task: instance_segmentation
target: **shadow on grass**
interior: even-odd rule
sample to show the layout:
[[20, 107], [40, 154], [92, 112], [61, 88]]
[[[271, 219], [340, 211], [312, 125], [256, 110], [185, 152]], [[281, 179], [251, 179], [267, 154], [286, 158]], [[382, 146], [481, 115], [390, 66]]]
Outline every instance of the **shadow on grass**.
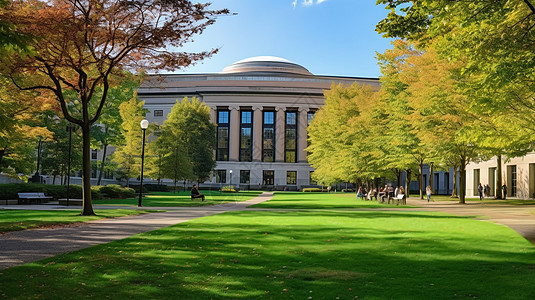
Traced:
[[81, 296], [93, 298], [175, 299], [341, 299], [439, 299], [465, 298], [496, 299], [532, 299], [535, 294], [535, 248], [507, 227], [461, 218], [432, 213], [378, 212], [337, 212], [311, 211], [288, 214], [269, 211], [248, 211], [227, 213], [200, 219], [35, 263], [2, 271], [0, 277], [0, 295], [6, 298], [76, 298]]

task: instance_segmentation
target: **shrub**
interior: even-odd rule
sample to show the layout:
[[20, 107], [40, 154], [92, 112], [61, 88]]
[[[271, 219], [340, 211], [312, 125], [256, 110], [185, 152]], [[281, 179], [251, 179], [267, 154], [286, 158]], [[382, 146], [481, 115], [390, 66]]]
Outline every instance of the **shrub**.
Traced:
[[[54, 199], [67, 198], [67, 185], [52, 185], [33, 183], [11, 183], [9, 184], [0, 184], [0, 200], [13, 200], [18, 198], [17, 193], [30, 192], [41, 192], [48, 196], [54, 197]], [[74, 199], [82, 199], [82, 187], [79, 185], [72, 185], [71, 183], [69, 190], [69, 198]], [[97, 190], [92, 187], [91, 190], [92, 198], [97, 199], [101, 198], [101, 194]]]
[[322, 189], [320, 188], [303, 188], [303, 192], [322, 192]]
[[226, 187], [222, 187], [221, 191], [224, 192], [238, 192], [239, 190], [240, 189], [232, 186], [224, 186]]
[[109, 184], [111, 185], [102, 186], [98, 189], [103, 195], [104, 196], [110, 198], [116, 198], [123, 199], [128, 198], [135, 197], [136, 193], [134, 189], [133, 188], [125, 187], [115, 184]]

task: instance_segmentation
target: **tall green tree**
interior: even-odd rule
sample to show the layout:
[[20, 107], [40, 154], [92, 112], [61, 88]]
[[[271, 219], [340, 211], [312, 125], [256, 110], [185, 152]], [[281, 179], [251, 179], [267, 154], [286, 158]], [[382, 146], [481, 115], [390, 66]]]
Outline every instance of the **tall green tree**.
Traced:
[[354, 83], [350, 87], [339, 85], [332, 85], [330, 90], [325, 92], [325, 105], [318, 110], [308, 128], [309, 144], [307, 149], [309, 162], [315, 169], [312, 177], [320, 184], [330, 184], [334, 182], [355, 182], [362, 180], [377, 178], [378, 174], [372, 167], [368, 158], [362, 155], [367, 147], [368, 130], [364, 126], [364, 117], [374, 101], [374, 93], [371, 87]]
[[119, 112], [122, 120], [121, 127], [121, 134], [124, 138], [124, 141], [122, 145], [117, 145], [116, 149], [112, 156], [112, 161], [118, 165], [117, 174], [120, 177], [126, 180], [127, 187], [129, 184], [129, 179], [139, 177], [141, 168], [142, 134], [140, 123], [144, 118], [146, 111], [143, 107], [144, 102], [138, 100], [137, 95], [128, 101], [124, 102], [119, 105]]
[[[99, 173], [98, 171], [97, 185], [100, 185], [105, 170], [115, 165], [110, 163], [107, 156], [108, 146], [117, 146], [123, 143], [124, 139], [121, 133], [121, 127], [122, 119], [119, 110], [119, 105], [133, 98], [139, 85], [141, 76], [138, 76], [125, 72], [119, 76], [114, 76], [114, 85], [110, 87], [108, 94], [108, 98], [102, 111], [101, 117], [99, 119], [98, 124], [94, 124], [91, 129], [92, 135], [92, 148], [102, 150], [102, 156], [98, 165]], [[97, 92], [101, 92], [100, 88]]]
[[[26, 0], [10, 2], [3, 11], [1, 21], [14, 25], [19, 33], [34, 37], [29, 45], [35, 49], [33, 55], [15, 57], [9, 65], [13, 81], [23, 90], [43, 90], [53, 94], [60, 104], [64, 117], [70, 122], [81, 128], [83, 145], [83, 163], [82, 167], [83, 195], [82, 215], [93, 215], [90, 186], [91, 168], [90, 158], [91, 152], [91, 128], [98, 120], [104, 108], [110, 87], [110, 75], [122, 69], [174, 70], [210, 56], [218, 50], [195, 53], [180, 52], [181, 47], [214, 22], [217, 16], [228, 14], [228, 10], [209, 10], [209, 4], [195, 4], [186, 0], [155, 1], [151, 0], [129, 1], [123, 0], [117, 1], [105, 0], [97, 1], [75, 0]], [[70, 100], [65, 95], [70, 91], [77, 95], [75, 103], [77, 106], [76, 113], [70, 110], [67, 104]], [[32, 74], [37, 77], [30, 81], [24, 81], [19, 78], [18, 74]], [[96, 94], [97, 87], [102, 87], [101, 95]]]
[[210, 120], [210, 108], [194, 96], [191, 100], [186, 97], [181, 101], [177, 101], [168, 115], [166, 120], [162, 126], [158, 144], [167, 149], [163, 156], [167, 162], [171, 161], [171, 164], [165, 163], [172, 169], [166, 169], [165, 173], [172, 176], [176, 180], [183, 176], [182, 179], [192, 179], [202, 182], [208, 179], [215, 166], [215, 162], [213, 155], [215, 148], [215, 137], [216, 135], [215, 126]]

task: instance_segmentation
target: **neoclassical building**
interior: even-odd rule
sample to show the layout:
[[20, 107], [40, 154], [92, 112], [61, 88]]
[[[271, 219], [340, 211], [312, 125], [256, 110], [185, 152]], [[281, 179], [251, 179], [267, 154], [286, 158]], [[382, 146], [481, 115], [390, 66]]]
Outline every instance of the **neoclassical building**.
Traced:
[[330, 89], [332, 83], [347, 85], [355, 83], [370, 85], [378, 90], [381, 82], [376, 78], [368, 78], [314, 75], [302, 66], [281, 58], [262, 56], [239, 61], [223, 69], [221, 73], [201, 74], [173, 74], [152, 76], [142, 84], [138, 91], [139, 98], [145, 102], [145, 107], [149, 112], [146, 117], [152, 123], [162, 124], [174, 104], [185, 97], [197, 97], [211, 108], [211, 119], [217, 126], [217, 148], [215, 154], [217, 164], [211, 183], [270, 187], [294, 190], [313, 184], [310, 176], [314, 169], [307, 163], [307, 127], [314, 114], [324, 103], [324, 91]]

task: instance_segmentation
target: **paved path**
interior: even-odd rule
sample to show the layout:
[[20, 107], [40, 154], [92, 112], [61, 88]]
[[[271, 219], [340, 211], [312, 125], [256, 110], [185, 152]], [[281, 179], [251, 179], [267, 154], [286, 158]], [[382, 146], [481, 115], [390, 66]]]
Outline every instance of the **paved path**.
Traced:
[[[274, 193], [265, 193], [245, 202], [233, 202], [211, 206], [196, 207], [164, 208], [150, 207], [150, 209], [161, 209], [167, 212], [142, 214], [142, 215], [97, 220], [64, 227], [49, 229], [37, 229], [9, 232], [0, 237], [0, 270], [10, 267], [20, 265], [76, 250], [125, 238], [137, 234], [165, 227], [184, 222], [197, 218], [225, 212], [243, 210], [252, 205], [271, 199]], [[32, 209], [46, 209], [61, 208], [48, 205], [32, 205]], [[16, 205], [1, 207], [15, 209]], [[28, 209], [27, 204], [23, 209]], [[94, 206], [98, 209], [102, 207]]]
[[416, 206], [420, 207], [412, 210], [425, 211], [438, 211], [461, 216], [485, 216], [489, 218], [482, 217], [481, 220], [487, 220], [501, 224], [509, 227], [516, 231], [528, 240], [535, 244], [535, 206], [529, 205], [522, 205], [490, 204], [471, 199], [467, 199], [467, 204], [459, 204], [458, 201], [443, 201], [429, 202], [415, 198], [409, 198], [406, 205]]

